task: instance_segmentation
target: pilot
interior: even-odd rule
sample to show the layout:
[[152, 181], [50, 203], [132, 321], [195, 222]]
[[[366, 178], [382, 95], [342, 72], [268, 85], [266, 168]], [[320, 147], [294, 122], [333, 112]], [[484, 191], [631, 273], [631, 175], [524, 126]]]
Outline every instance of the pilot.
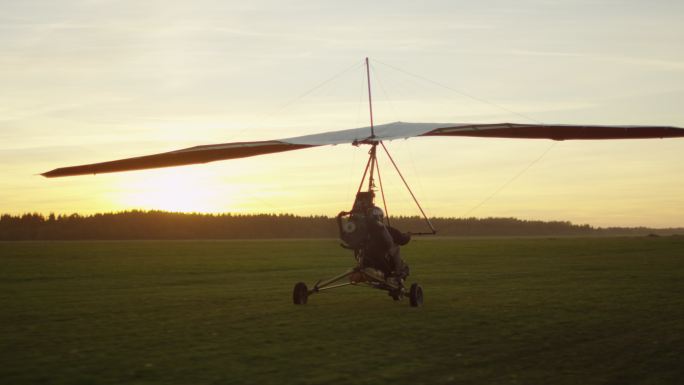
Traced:
[[410, 233], [403, 233], [397, 229], [387, 225], [383, 222], [384, 216], [384, 211], [375, 205], [368, 210], [368, 226], [370, 238], [367, 250], [370, 257], [376, 261], [388, 267], [383, 270], [391, 276], [395, 277], [400, 283], [409, 275], [409, 269], [407, 264], [401, 259], [400, 252], [400, 246], [406, 245], [411, 239]]

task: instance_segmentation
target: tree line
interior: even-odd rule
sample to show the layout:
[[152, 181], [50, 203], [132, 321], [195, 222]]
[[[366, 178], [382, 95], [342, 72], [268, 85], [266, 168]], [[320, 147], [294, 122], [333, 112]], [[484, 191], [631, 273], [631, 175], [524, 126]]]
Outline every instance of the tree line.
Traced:
[[[158, 211], [135, 211], [86, 215], [45, 215], [35, 213], [19, 215], [0, 215], [0, 240], [97, 240], [148, 239], [259, 239], [282, 238], [334, 238], [339, 235], [334, 217], [320, 216], [297, 216], [290, 214], [215, 214], [177, 213]], [[652, 229], [644, 227], [626, 228], [598, 228], [587, 225], [577, 225], [567, 221], [542, 221], [511, 218], [433, 218], [432, 222], [439, 236], [567, 236], [672, 234], [684, 233], [684, 229]], [[428, 230], [423, 218], [415, 217], [391, 217], [391, 225], [403, 231], [424, 232]]]

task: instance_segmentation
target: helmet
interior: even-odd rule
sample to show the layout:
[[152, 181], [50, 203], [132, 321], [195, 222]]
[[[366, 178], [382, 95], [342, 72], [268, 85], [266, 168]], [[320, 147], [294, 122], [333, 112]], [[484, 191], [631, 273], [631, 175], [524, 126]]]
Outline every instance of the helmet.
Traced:
[[382, 209], [376, 206], [375, 206], [370, 209], [369, 214], [372, 218], [378, 221], [382, 221], [384, 217], [384, 213]]

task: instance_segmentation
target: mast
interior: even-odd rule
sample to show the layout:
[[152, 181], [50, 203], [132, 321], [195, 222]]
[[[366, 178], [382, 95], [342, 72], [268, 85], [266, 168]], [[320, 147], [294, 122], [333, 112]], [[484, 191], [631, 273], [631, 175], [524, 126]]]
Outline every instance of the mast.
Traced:
[[371, 85], [369, 60], [366, 56], [365, 61], [367, 79], [368, 97], [370, 120], [370, 126], [371, 134], [369, 138], [365, 139], [362, 143], [371, 145], [369, 152], [369, 158], [357, 192], [357, 196], [361, 190], [365, 181], [366, 175], [368, 175], [368, 192], [373, 192], [376, 187], [374, 179], [376, 172], [380, 183], [380, 190], [385, 211], [385, 217], [389, 227], [390, 221], [380, 174], [380, 169], [377, 157], [377, 147], [379, 143], [384, 150], [419, 209], [429, 227], [432, 232], [426, 233], [427, 232], [412, 233], [415, 235], [421, 235], [436, 234], [436, 231], [401, 172], [386, 148], [382, 141], [377, 140], [374, 131]]
[[376, 150], [377, 142], [371, 139], [375, 139], [373, 116], [372, 103], [370, 74], [369, 67], [369, 60], [366, 56], [365, 61], [367, 77], [368, 95], [369, 108], [370, 116], [371, 142], [372, 146], [369, 153], [370, 157], [369, 161], [370, 167], [370, 171], [368, 183], [368, 191], [372, 191], [375, 186], [374, 179], [374, 170], [377, 166]]
[[368, 95], [370, 118], [371, 138], [375, 138], [374, 130], [373, 115], [372, 103], [371, 90], [371, 85], [369, 67], [369, 60], [366, 56], [365, 61], [367, 75]]

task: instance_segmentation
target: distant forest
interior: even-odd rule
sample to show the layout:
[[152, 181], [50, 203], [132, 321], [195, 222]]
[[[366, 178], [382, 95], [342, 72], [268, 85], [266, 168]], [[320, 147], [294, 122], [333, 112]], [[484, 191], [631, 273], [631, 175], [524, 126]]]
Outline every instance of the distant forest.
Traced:
[[[86, 215], [53, 215], [27, 214], [15, 216], [9, 215], [0, 215], [0, 240], [112, 240], [135, 239], [258, 239], [281, 238], [336, 238], [338, 234], [335, 219], [327, 216], [298, 216], [287, 214], [258, 214], [252, 215], [230, 214], [194, 214], [157, 211], [128, 211], [126, 212]], [[629, 228], [598, 228], [587, 225], [577, 225], [564, 221], [535, 221], [510, 218], [436, 218], [431, 220], [438, 232], [438, 236], [596, 236], [619, 235], [657, 235], [684, 234], [684, 228], [671, 229]], [[428, 228], [420, 217], [392, 217], [391, 221], [393, 226], [403, 231], [424, 232]]]

